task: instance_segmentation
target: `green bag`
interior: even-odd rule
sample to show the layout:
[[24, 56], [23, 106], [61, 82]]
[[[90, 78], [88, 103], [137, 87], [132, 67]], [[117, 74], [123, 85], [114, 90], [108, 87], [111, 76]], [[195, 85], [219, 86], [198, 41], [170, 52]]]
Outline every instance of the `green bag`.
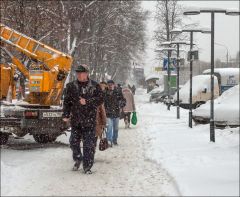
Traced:
[[138, 124], [137, 123], [137, 117], [136, 112], [133, 112], [131, 120], [131, 123], [134, 125]]

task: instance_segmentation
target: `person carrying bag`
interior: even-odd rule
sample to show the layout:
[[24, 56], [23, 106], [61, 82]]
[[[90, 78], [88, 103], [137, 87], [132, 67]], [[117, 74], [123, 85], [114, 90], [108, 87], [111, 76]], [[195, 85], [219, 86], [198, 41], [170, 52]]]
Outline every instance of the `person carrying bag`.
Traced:
[[136, 112], [133, 112], [131, 120], [131, 123], [134, 125], [138, 124], [137, 123], [137, 117]]
[[105, 128], [100, 139], [99, 148], [100, 151], [103, 151], [107, 149], [108, 147], [108, 141], [106, 137], [106, 130]]

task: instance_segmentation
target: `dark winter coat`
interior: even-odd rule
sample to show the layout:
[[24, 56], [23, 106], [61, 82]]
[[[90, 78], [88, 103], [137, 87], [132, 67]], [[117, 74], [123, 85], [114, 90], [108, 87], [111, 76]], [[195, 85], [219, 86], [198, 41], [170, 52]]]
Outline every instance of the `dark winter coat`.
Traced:
[[[67, 84], [64, 98], [63, 107], [63, 118], [67, 118], [71, 117], [71, 126], [74, 127], [81, 127], [79, 126], [88, 127], [95, 127], [96, 125], [96, 119], [97, 107], [103, 103], [103, 93], [98, 83], [92, 80], [90, 80], [86, 82], [80, 82], [77, 80]], [[86, 105], [81, 105], [80, 102], [80, 97], [85, 98], [86, 100]]]
[[124, 97], [123, 96], [122, 92], [117, 89], [113, 89], [115, 90], [107, 90], [104, 95], [104, 103], [106, 111], [106, 114], [108, 118], [116, 118], [120, 117], [120, 108], [122, 108], [126, 105], [126, 101]]

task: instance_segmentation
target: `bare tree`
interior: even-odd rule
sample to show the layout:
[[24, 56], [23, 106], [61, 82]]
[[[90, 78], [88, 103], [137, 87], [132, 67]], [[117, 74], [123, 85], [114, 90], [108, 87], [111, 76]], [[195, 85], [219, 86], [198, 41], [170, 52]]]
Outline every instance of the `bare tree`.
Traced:
[[161, 42], [168, 41], [174, 39], [174, 35], [171, 35], [170, 32], [173, 29], [177, 27], [179, 27], [183, 25], [182, 18], [183, 17], [181, 13], [182, 13], [182, 8], [178, 3], [178, 1], [174, 0], [161, 0], [163, 1], [158, 1], [156, 7], [156, 14], [155, 19], [157, 23], [157, 29], [155, 32], [155, 41], [156, 39], [158, 46]]
[[[157, 24], [157, 29], [154, 33], [154, 38], [156, 42], [157, 47], [161, 47], [161, 43], [166, 41], [181, 40], [188, 40], [190, 35], [186, 34], [181, 34], [179, 35], [175, 34], [171, 34], [171, 30], [175, 28], [183, 28], [181, 29], [187, 28], [194, 27], [198, 24], [194, 23], [190, 24], [184, 24], [183, 19], [187, 17], [183, 15], [183, 9], [184, 9], [178, 2], [178, 0], [162, 0], [157, 2], [155, 19]], [[162, 55], [161, 54], [164, 54], [164, 56], [167, 56], [167, 52], [160, 52], [157, 57], [157, 59], [162, 59]]]
[[[92, 77], [98, 81], [104, 79], [106, 73], [115, 79], [124, 80], [127, 76], [127, 74], [131, 68], [130, 60], [140, 52], [144, 51], [145, 41], [144, 39], [145, 33], [144, 21], [146, 17], [146, 13], [141, 10], [140, 2], [136, 1], [99, 1], [95, 0], [89, 1], [65, 0], [59, 1], [43, 1], [39, 0], [33, 1], [19, 0], [13, 1], [1, 0], [1, 22], [27, 35], [43, 42], [55, 48], [71, 55], [74, 60], [72, 68], [79, 63], [86, 63], [90, 65]], [[70, 79], [74, 79], [73, 74]], [[121, 76], [118, 74], [121, 70]]]

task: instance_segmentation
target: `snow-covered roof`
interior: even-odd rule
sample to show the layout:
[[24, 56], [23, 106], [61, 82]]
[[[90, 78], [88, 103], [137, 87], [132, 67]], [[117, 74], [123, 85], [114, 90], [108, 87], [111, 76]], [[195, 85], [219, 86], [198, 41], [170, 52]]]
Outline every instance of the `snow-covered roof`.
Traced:
[[155, 52], [159, 52], [168, 51], [173, 51], [178, 49], [171, 47], [167, 47], [165, 48], [161, 48], [155, 49]]
[[[216, 73], [218, 73], [222, 76], [235, 75], [239, 75], [239, 68], [215, 68], [214, 71]], [[211, 73], [211, 69], [207, 69], [203, 71], [203, 74]]]
[[146, 77], [145, 81], [147, 81], [151, 79], [159, 79], [161, 77], [159, 75], [155, 74], [150, 74], [150, 75]]
[[[210, 91], [211, 81], [210, 75], [197, 75], [192, 78], [192, 95], [195, 96], [197, 95], [199, 91], [201, 91], [206, 88], [207, 88], [208, 91]], [[188, 80], [183, 86], [180, 90], [179, 92], [180, 96], [180, 101], [181, 99], [183, 103], [189, 103], [189, 98], [190, 84], [190, 80]], [[218, 83], [217, 78], [218, 77], [214, 76], [214, 85], [216, 85]], [[176, 98], [176, 94], [175, 93], [174, 98]]]

